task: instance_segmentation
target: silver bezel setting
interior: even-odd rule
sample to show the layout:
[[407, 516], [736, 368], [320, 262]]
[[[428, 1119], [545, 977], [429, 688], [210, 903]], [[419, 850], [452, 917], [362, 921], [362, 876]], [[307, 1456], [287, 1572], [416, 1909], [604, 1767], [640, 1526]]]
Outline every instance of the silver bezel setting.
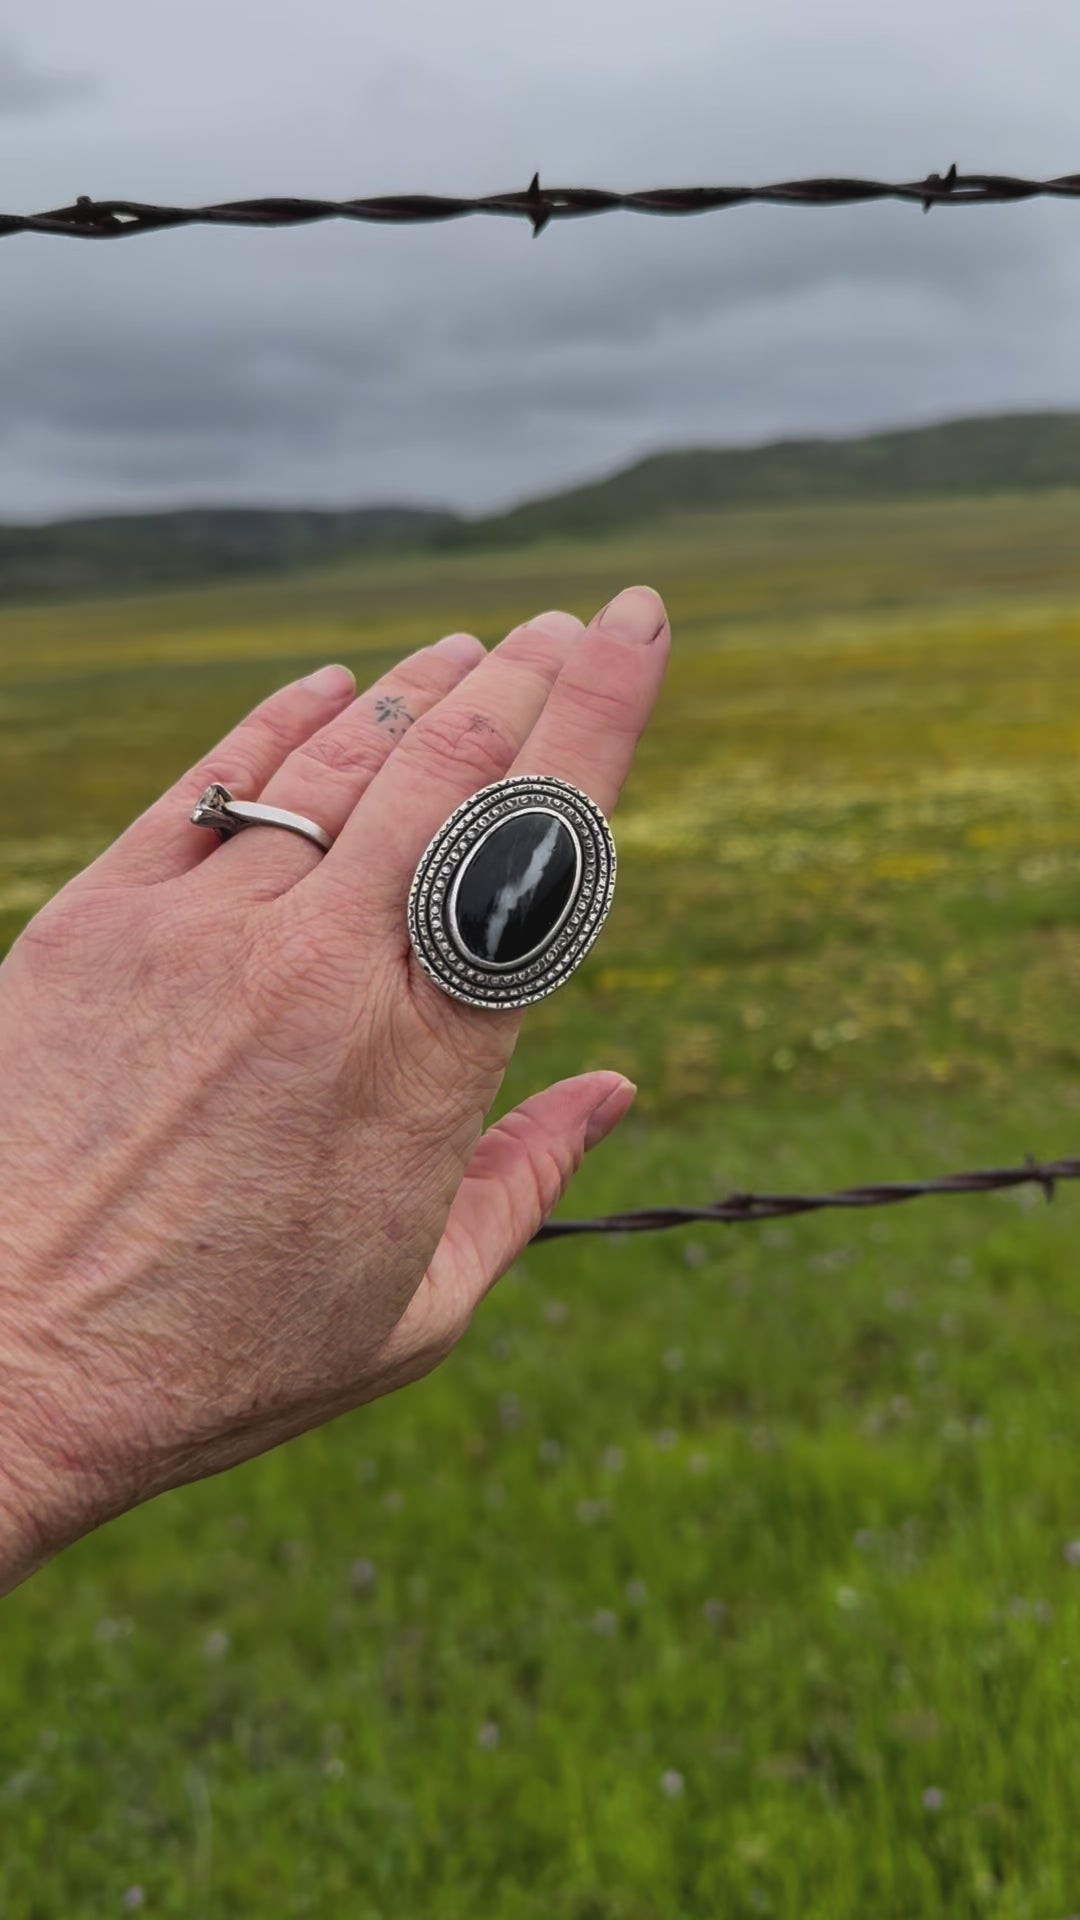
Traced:
[[[419, 861], [409, 893], [407, 912], [408, 933], [418, 962], [443, 991], [473, 1006], [501, 1009], [520, 1008], [546, 997], [569, 979], [594, 942], [612, 903], [616, 871], [615, 845], [605, 816], [586, 793], [553, 775], [521, 775], [494, 782], [464, 801], [436, 832]], [[482, 963], [469, 955], [454, 927], [453, 909], [459, 877], [466, 858], [505, 818], [534, 810], [557, 816], [569, 830], [579, 853], [575, 885], [562, 918], [542, 946], [514, 962]]]

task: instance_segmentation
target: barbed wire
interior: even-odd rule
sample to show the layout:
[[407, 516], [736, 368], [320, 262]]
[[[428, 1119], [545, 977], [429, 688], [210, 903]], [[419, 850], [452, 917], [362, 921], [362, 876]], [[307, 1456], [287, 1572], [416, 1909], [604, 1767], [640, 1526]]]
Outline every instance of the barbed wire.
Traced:
[[893, 199], [921, 205], [925, 214], [935, 205], [999, 204], [1037, 198], [1080, 199], [1080, 173], [1039, 180], [1010, 175], [959, 173], [955, 162], [944, 175], [933, 172], [920, 182], [894, 183], [847, 177], [820, 177], [760, 186], [700, 186], [622, 193], [590, 188], [543, 188], [536, 173], [527, 189], [480, 196], [403, 194], [341, 200], [272, 196], [185, 208], [120, 199], [97, 200], [82, 194], [72, 205], [33, 215], [0, 215], [0, 234], [33, 233], [103, 239], [195, 225], [279, 228], [335, 219], [384, 224], [439, 222], [477, 214], [523, 218], [531, 223], [535, 238], [553, 221], [621, 211], [680, 216], [695, 215], [750, 203], [803, 207], [857, 204]]
[[892, 1204], [933, 1195], [984, 1193], [1038, 1184], [1050, 1203], [1057, 1182], [1080, 1178], [1080, 1158], [1038, 1163], [1029, 1155], [1022, 1167], [959, 1173], [921, 1182], [868, 1185], [817, 1195], [794, 1194], [776, 1195], [735, 1192], [718, 1202], [700, 1207], [655, 1207], [584, 1220], [549, 1221], [537, 1231], [530, 1243], [588, 1233], [632, 1233], [665, 1229], [691, 1223], [732, 1224], [770, 1219], [829, 1209], [857, 1209]]

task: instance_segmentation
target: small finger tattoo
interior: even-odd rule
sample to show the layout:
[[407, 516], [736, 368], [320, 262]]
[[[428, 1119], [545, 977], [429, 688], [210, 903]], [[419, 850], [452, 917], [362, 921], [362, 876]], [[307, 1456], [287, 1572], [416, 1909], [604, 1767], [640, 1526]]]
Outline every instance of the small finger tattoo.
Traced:
[[411, 724], [414, 718], [405, 707], [404, 696], [384, 695], [377, 698], [375, 704], [375, 715], [377, 722], [394, 726], [400, 724], [401, 730]]

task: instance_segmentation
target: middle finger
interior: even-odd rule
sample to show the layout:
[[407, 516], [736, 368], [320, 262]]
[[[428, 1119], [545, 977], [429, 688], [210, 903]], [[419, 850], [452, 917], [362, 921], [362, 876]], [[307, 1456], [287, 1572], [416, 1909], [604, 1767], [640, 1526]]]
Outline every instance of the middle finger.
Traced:
[[402, 872], [415, 866], [417, 854], [441, 820], [479, 788], [505, 774], [543, 710], [549, 694], [584, 629], [579, 618], [554, 610], [516, 628], [454, 690], [417, 720], [371, 782], [362, 804], [354, 809], [329, 853], [301, 885], [316, 889], [322, 899], [352, 916], [359, 897], [378, 914], [397, 902]]

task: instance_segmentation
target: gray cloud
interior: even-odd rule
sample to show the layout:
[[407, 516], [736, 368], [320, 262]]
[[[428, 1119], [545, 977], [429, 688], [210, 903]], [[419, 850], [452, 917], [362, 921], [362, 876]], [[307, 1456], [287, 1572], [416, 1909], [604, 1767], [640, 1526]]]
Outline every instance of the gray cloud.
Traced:
[[94, 92], [96, 83], [89, 75], [48, 71], [35, 65], [24, 57], [13, 41], [6, 36], [0, 36], [0, 118], [36, 114], [46, 111], [69, 99], [84, 97]]
[[[932, 212], [891, 203], [844, 209], [745, 208], [684, 221], [619, 214], [553, 225], [534, 243], [526, 225], [479, 219], [408, 229], [331, 224], [281, 233], [193, 230], [105, 243], [26, 237], [1, 241], [0, 515], [10, 518], [200, 501], [434, 501], [480, 511], [590, 477], [659, 447], [861, 429], [997, 408], [1080, 405], [1073, 337], [1080, 290], [1080, 210], [1063, 202]], [[534, 35], [497, 0], [470, 0], [448, 13], [430, 0], [403, 0], [377, 23], [340, 0], [307, 0], [301, 23], [282, 0], [266, 0], [255, 40], [244, 0], [190, 0], [183, 19], [147, 15], [139, 0], [100, 0], [92, 19], [71, 0], [53, 0], [26, 69], [90, 68], [109, 45], [109, 93], [49, 122], [0, 123], [0, 176], [26, 207], [56, 204], [80, 191], [188, 201], [271, 192], [489, 191], [529, 180], [628, 187], [853, 171], [907, 179], [950, 164], [1051, 174], [1080, 166], [1071, 105], [1080, 25], [1072, 0], [1029, 0], [1024, 16], [992, 0], [955, 0], [944, 40], [934, 0], [910, 0], [901, 20], [870, 14], [854, 0], [761, 0], [735, 17], [693, 0], [620, 0], [617, 17], [551, 0]]]

